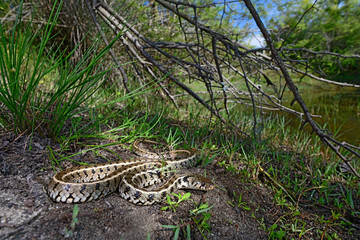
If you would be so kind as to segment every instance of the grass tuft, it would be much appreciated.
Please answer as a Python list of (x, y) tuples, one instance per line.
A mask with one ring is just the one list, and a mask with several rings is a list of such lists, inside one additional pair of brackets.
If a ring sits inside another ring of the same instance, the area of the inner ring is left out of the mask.
[[(2, 104), (2, 111), (0, 115), (0, 122), (6, 128), (12, 130), (16, 135), (24, 132), (31, 133), (36, 130), (42, 134), (48, 134), (56, 140), (68, 120), (79, 114), (80, 108), (89, 105), (89, 100), (98, 90), (110, 69), (102, 71), (98, 66), (104, 56), (119, 37), (120, 34), (107, 46), (101, 50), (97, 50), (97, 41), (88, 49), (82, 58), (74, 67), (70, 67), (69, 61), (75, 49), (68, 55), (63, 52), (59, 52), (59, 48), (48, 48), (48, 43), (60, 12), (62, 4), (55, 1), (48, 21), (43, 30), (34, 33), (32, 29), (32, 22), (25, 24), (21, 21), (21, 8), (14, 25), (8, 34), (4, 27), (0, 24), (0, 35), (1, 39), (0, 50), (0, 67), (1, 71), (0, 88), (0, 100)], [(36, 39), (40, 39), (40, 44), (36, 43)]]

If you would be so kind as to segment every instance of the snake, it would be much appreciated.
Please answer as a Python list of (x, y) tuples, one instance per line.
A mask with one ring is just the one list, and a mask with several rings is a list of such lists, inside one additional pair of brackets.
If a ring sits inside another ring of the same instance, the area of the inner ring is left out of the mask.
[(82, 203), (92, 201), (106, 196), (114, 192), (118, 191), (121, 197), (130, 202), (136, 205), (150, 205), (161, 202), (170, 193), (178, 189), (188, 189), (206, 191), (213, 189), (213, 184), (209, 179), (200, 175), (188, 174), (178, 175), (176, 171), (189, 168), (195, 165), (196, 157), (196, 150), (151, 151), (141, 146), (150, 145), (156, 146), (165, 144), (150, 140), (144, 139), (136, 139), (132, 145), (133, 150), (138, 157), (133, 159), (105, 163), (101, 163), (88, 166), (79, 166), (66, 169), (55, 174), (49, 183), (46, 189), (47, 194), (54, 202), (71, 203)]

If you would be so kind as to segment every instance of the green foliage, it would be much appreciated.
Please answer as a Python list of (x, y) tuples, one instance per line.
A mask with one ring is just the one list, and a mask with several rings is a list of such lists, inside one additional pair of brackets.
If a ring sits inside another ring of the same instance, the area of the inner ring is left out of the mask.
[(278, 229), (278, 224), (274, 224), (267, 230), (270, 232), (269, 237), (269, 239), (280, 239), (278, 240), (284, 239), (284, 238), (286, 234), (286, 233), (283, 229), (279, 228)]
[(47, 73), (56, 69), (56, 63), (45, 70), (45, 60), (43, 56), (46, 44), (51, 35), (52, 26), (56, 21), (60, 7), (56, 10), (54, 6), (52, 15), (41, 37), (42, 40), (36, 52), (32, 47), (37, 34), (32, 34), (31, 24), (29, 24), (20, 32), (21, 20), (21, 7), (14, 25), (9, 36), (1, 23), (0, 28), (0, 35), (1, 39), (0, 54), (1, 81), (0, 86), (0, 101), (4, 104), (3, 111), (0, 116), (1, 124), (8, 128), (12, 129), (15, 133), (29, 129), (34, 128), (36, 116), (40, 113), (34, 102), (39, 101), (38, 97), (35, 93), (37, 88)]
[[(96, 66), (114, 43), (118, 36), (111, 43), (96, 54), (96, 43), (90, 47), (76, 66), (70, 68), (68, 64), (72, 53), (67, 56), (53, 47), (45, 55), (48, 42), (52, 37), (52, 30), (57, 20), (62, 4), (55, 2), (51, 15), (45, 28), (39, 32), (33, 33), (31, 22), (25, 25), (21, 22), (21, 9), (9, 35), (4, 27), (0, 24), (0, 67), (1, 71), (0, 94), (0, 101), (4, 104), (0, 116), (0, 121), (3, 126), (11, 130), (16, 134), (26, 131), (30, 133), (35, 130), (41, 133), (45, 132), (56, 139), (67, 121), (84, 110), (85, 103), (89, 104), (89, 100), (101, 85), (105, 75), (110, 70), (100, 71)], [(40, 45), (35, 47), (34, 39), (41, 38)]]
[[(163, 128), (164, 124), (160, 122), (162, 115), (149, 117), (148, 113), (141, 117), (134, 117), (132, 114), (125, 111), (112, 111), (108, 116), (107, 121), (97, 121), (87, 127), (72, 131), (66, 136), (60, 136), (60, 149), (56, 150), (53, 149), (49, 146), (47, 147), (49, 159), (54, 170), (57, 165), (61, 170), (61, 161), (71, 161), (81, 165), (85, 165), (88, 163), (74, 160), (78, 156), (82, 155), (88, 152), (92, 152), (96, 155), (108, 160), (107, 157), (100, 154), (98, 150), (102, 150), (115, 156), (119, 159), (122, 159), (117, 153), (111, 150), (111, 146), (113, 146), (130, 142), (137, 138), (148, 138), (153, 135), (151, 131), (155, 128)], [(68, 155), (67, 152), (72, 144), (80, 145), (85, 147), (84, 149), (75, 153)], [(97, 144), (92, 141), (100, 139), (108, 139), (112, 141), (106, 144)], [(85, 117), (82, 121), (82, 125), (89, 120)], [(104, 127), (109, 130), (103, 130)], [(75, 127), (71, 126), (72, 130)], [(113, 126), (109, 129), (107, 128)]]
[(211, 211), (210, 213), (211, 208), (215, 205), (210, 206), (206, 203), (202, 203), (194, 209), (192, 210), (190, 210), (190, 214), (191, 218), (194, 222), (202, 236), (206, 239), (206, 237), (204, 234), (205, 230), (206, 231), (210, 233), (211, 231), (211, 227), (208, 222), (211, 216)]
[[(207, 7), (197, 8), (196, 11), (192, 8), (184, 7), (179, 6), (179, 10), (183, 13), (191, 17), (197, 16), (196, 17), (200, 23), (220, 33), (225, 34), (231, 38), (235, 37), (230, 33), (236, 34), (237, 39), (239, 39), (239, 35), (244, 37), (247, 33), (247, 26), (239, 27), (239, 18), (245, 19), (249, 19), (250, 15), (244, 8), (239, 8), (239, 5), (234, 3), (229, 3), (225, 5), (220, 4), (214, 5), (212, 0), (199, 0), (194, 2), (197, 5), (209, 6)], [(145, 31), (151, 34), (156, 34), (156, 38), (160, 41), (158, 32), (161, 32), (160, 38), (161, 37), (168, 41), (170, 40), (175, 42), (182, 39), (183, 30), (191, 26), (186, 21), (182, 21), (181, 26), (179, 23), (179, 19), (177, 15), (173, 14), (167, 9), (155, 2), (153, 8), (145, 7), (160, 19), (152, 23), (152, 27), (156, 27), (156, 31)], [(197, 36), (192, 36), (188, 34), (187, 38), (194, 38)], [(144, 3), (140, 3), (144, 7)]]
[(170, 225), (162, 225), (162, 227), (174, 230), (174, 236), (173, 240), (175, 240), (179, 239), (180, 230), (181, 228), (180, 226)]
[(1, 1), (0, 4), (0, 17), (4, 17), (9, 10), (9, 4), (10, 6), (9, 2), (5, 1)]
[(77, 217), (79, 210), (78, 204), (75, 204), (74, 209), (73, 207), (73, 211), (72, 224), (71, 222), (70, 226), (73, 230), (78, 222), (78, 218)]
[[(190, 214), (189, 216), (192, 221), (188, 223), (180, 225), (163, 225), (164, 228), (168, 228), (174, 230), (174, 240), (178, 239), (181, 229), (186, 226), (186, 231), (182, 230), (187, 239), (191, 239), (191, 229), (190, 224), (194, 224), (198, 229), (201, 235), (206, 239), (207, 239), (204, 233), (206, 231), (211, 233), (211, 228), (208, 222), (211, 216), (211, 209), (214, 205), (210, 206), (206, 203), (202, 203), (198, 205), (193, 201), (192, 201), (196, 207), (192, 210), (190, 210)], [(178, 199), (178, 203), (186, 200), (190, 200), (191, 193), (187, 193), (183, 195), (179, 194), (177, 195), (173, 193)], [(179, 206), (176, 202), (172, 202), (168, 195), (167, 202), (170, 206), (163, 207), (162, 210), (166, 210), (169, 208), (173, 209), (175, 213), (175, 207)], [(183, 220), (180, 221), (183, 222)]]
[(185, 193), (183, 196), (181, 193), (177, 194), (176, 193), (172, 193), (177, 199), (177, 201), (172, 201), (170, 196), (168, 195), (167, 194), (166, 203), (170, 206), (165, 206), (160, 209), (165, 211), (171, 209), (175, 212), (176, 212), (176, 208), (180, 206), (179, 205), (181, 202), (190, 200), (191, 194), (192, 193)]
[[(242, 201), (242, 196), (240, 193), (239, 196), (237, 200), (237, 207), (238, 207), (244, 210), (251, 210), (250, 207), (249, 207), (247, 202)], [(234, 191), (234, 195), (236, 198), (236, 194)]]
[[(278, 48), (284, 41), (285, 46), (295, 48), (306, 48), (315, 51), (328, 51), (347, 55), (359, 54), (360, 34), (359, 15), (360, 17), (360, 3), (356, 0), (326, 0), (318, 1), (315, 5), (302, 19), (290, 36), (287, 36), (295, 26), (306, 11), (311, 8), (313, 1), (305, 0), (300, 1), (287, 1), (275, 2), (280, 15), (272, 17), (269, 23), (269, 28), (271, 28), (273, 37), (278, 40), (277, 44)], [(359, 59), (355, 58), (348, 58), (337, 61), (335, 57), (329, 57), (319, 56), (310, 60), (310, 65), (339, 81), (349, 81), (359, 79), (360, 65)], [(293, 54), (290, 58), (297, 59), (308, 57), (308, 53)]]
[(65, 237), (72, 237), (73, 235), (73, 231), (74, 231), (77, 224), (78, 224), (78, 220), (77, 216), (79, 212), (79, 208), (78, 204), (75, 204), (73, 208), (72, 222), (70, 224), (70, 229), (69, 231), (66, 227), (65, 232)]

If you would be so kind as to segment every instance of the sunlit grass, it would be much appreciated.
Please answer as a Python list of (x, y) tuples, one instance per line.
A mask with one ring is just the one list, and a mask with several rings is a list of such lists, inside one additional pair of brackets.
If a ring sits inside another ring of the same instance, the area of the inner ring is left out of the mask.
[[(58, 137), (66, 122), (81, 111), (80, 107), (86, 106), (90, 98), (99, 88), (110, 68), (106, 70), (100, 70), (97, 65), (119, 36), (103, 49), (98, 51), (96, 41), (86, 52), (76, 65), (71, 68), (68, 63), (72, 54), (66, 55), (57, 48), (48, 48), (48, 44), (62, 5), (55, 2), (47, 24), (43, 30), (33, 33), (32, 23), (22, 24), (20, 13), (9, 33), (0, 25), (0, 32), (1, 41), (0, 48), (0, 66), (1, 70), (0, 97), (2, 104), (2, 112), (0, 116), (1, 123), (5, 128), (10, 129), (16, 134), (25, 132), (30, 133), (37, 131), (42, 134), (48, 134), (54, 138)], [(37, 38), (41, 39), (39, 44), (35, 43)]]

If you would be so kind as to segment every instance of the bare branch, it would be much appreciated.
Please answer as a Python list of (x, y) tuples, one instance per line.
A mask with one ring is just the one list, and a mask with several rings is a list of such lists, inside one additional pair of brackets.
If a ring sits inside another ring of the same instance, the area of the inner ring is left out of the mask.
[[(330, 141), (335, 141), (333, 138), (323, 132), (312, 118), (308, 109), (291, 78), (284, 63), (282, 59), (279, 55), (277, 49), (274, 47), (271, 36), (265, 27), (250, 0), (244, 0), (246, 5), (253, 17), (257, 25), (261, 31), (271, 51), (275, 61), (277, 65), (280, 69), (285, 79), (288, 86), (292, 92), (296, 100), (299, 104), (303, 111), (307, 122), (310, 124), (313, 130), (323, 142), (333, 150), (348, 166), (355, 175), (360, 179), (360, 174), (352, 167), (345, 157), (341, 154), (337, 148), (330, 143)], [(338, 142), (338, 146), (345, 148), (347, 148), (347, 146), (343, 144)]]

